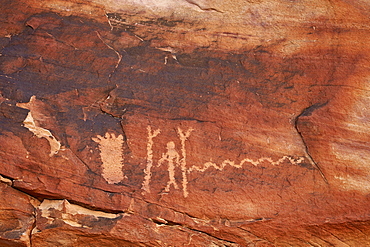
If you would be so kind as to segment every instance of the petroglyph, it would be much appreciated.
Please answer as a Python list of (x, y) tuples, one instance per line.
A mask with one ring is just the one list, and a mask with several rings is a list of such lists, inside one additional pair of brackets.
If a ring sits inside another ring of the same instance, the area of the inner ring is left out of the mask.
[[(166, 163), (168, 167), (169, 180), (165, 188), (166, 193), (167, 191), (168, 193), (172, 184), (175, 189), (179, 189), (178, 185), (175, 178), (175, 168), (180, 166), (182, 173), (182, 187), (185, 198), (188, 196), (187, 187), (188, 182), (187, 180), (186, 157), (186, 148), (185, 143), (188, 138), (193, 130), (192, 128), (188, 129), (185, 133), (181, 128), (177, 128), (177, 132), (181, 142), (181, 156), (176, 150), (175, 143), (171, 141), (167, 143), (167, 152), (162, 155), (157, 164), (158, 168)], [(152, 175), (151, 170), (153, 166), (153, 147), (154, 143), (153, 139), (160, 133), (160, 129), (153, 131), (149, 125), (147, 128), (148, 133), (147, 154), (147, 165), (144, 171), (145, 175), (144, 180), (142, 185), (143, 193), (150, 192), (150, 182)]]
[(171, 184), (176, 188), (174, 189), (178, 189), (178, 186), (175, 179), (175, 168), (176, 166), (180, 166), (180, 157), (177, 151), (176, 152), (174, 141), (173, 143), (172, 141), (167, 143), (167, 153), (163, 154), (161, 159), (158, 162), (158, 166), (160, 166), (165, 163), (168, 163), (168, 166), (169, 180), (166, 187), (165, 186), (165, 190), (167, 193), (170, 189)]
[(188, 129), (184, 134), (180, 127), (178, 127), (177, 131), (181, 142), (181, 151), (182, 157), (180, 161), (181, 165), (182, 175), (182, 183), (184, 196), (186, 197), (188, 196), (187, 187), (188, 182), (187, 179), (186, 157), (186, 148), (185, 144), (190, 135), (193, 130), (192, 128)]
[(92, 140), (99, 144), (100, 154), (102, 162), (102, 169), (103, 167), (102, 175), (105, 180), (110, 184), (120, 183), (124, 178), (124, 174), (122, 170), (123, 166), (122, 148), (123, 146), (123, 136), (118, 134), (117, 138), (114, 133), (109, 133), (107, 132), (104, 137), (98, 135), (97, 138), (92, 138)]
[(197, 166), (193, 166), (188, 169), (187, 172), (197, 171), (201, 172), (205, 172), (208, 168), (213, 167), (218, 170), (222, 170), (228, 165), (232, 167), (238, 168), (242, 168), (243, 166), (244, 165), (248, 163), (257, 166), (265, 162), (267, 162), (271, 164), (272, 165), (276, 166), (281, 164), (287, 160), (293, 165), (297, 165), (303, 162), (304, 158), (302, 157), (297, 158), (299, 159), (295, 159), (290, 156), (283, 156), (283, 157), (275, 161), (268, 157), (263, 157), (259, 159), (255, 160), (247, 158), (243, 159), (239, 164), (237, 164), (233, 161), (229, 160), (225, 160), (219, 165), (213, 162), (208, 162), (204, 163), (201, 167)]
[(144, 170), (145, 175), (144, 180), (142, 185), (143, 193), (148, 192), (150, 192), (150, 187), (149, 185), (151, 177), (152, 176), (151, 169), (153, 165), (153, 147), (154, 143), (153, 138), (154, 138), (160, 133), (160, 129), (158, 129), (154, 131), (152, 131), (151, 126), (148, 126), (147, 129), (148, 133), (147, 152), (147, 165), (145, 169)]
[[(166, 152), (159, 157), (156, 166), (153, 151), (155, 144), (154, 139), (161, 133), (160, 129), (153, 130), (150, 125), (147, 128), (147, 143), (146, 166), (144, 170), (145, 175), (142, 185), (143, 194), (150, 193), (150, 185), (152, 177), (153, 167), (162, 167), (166, 166), (168, 173), (168, 180), (164, 189), (165, 192), (169, 192), (172, 186), (175, 189), (182, 189), (184, 197), (188, 197), (188, 181), (187, 177), (190, 172), (206, 172), (208, 169), (213, 168), (219, 171), (224, 170), (227, 166), (241, 169), (247, 165), (258, 166), (278, 166), (287, 163), (294, 165), (299, 165), (304, 161), (304, 157), (295, 158), (287, 155), (275, 160), (270, 157), (263, 157), (258, 159), (244, 158), (238, 163), (227, 158), (219, 164), (215, 162), (209, 161), (202, 164), (189, 166), (187, 164), (187, 156), (186, 143), (194, 129), (190, 128), (185, 131), (178, 127), (177, 134), (181, 144), (179, 152), (177, 149), (174, 141), (167, 142), (166, 147)], [(117, 137), (113, 134), (106, 133), (105, 137), (92, 138), (95, 142), (99, 143), (99, 147), (101, 151), (101, 156), (103, 163), (103, 177), (110, 183), (119, 183), (123, 178), (122, 168), (123, 160), (120, 150), (122, 149), (123, 140), (122, 135)], [(176, 168), (181, 168), (182, 181), (180, 186), (176, 176)]]

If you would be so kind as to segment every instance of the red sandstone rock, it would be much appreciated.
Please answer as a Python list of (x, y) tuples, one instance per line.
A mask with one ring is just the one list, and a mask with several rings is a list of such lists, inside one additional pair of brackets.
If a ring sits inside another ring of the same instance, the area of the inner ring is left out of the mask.
[[(100, 1), (20, 1), (3, 1), (0, 20), (0, 174), (10, 179), (1, 192), (0, 208), (11, 209), (1, 213), (0, 219), (13, 219), (1, 225), (0, 239), (6, 244), (19, 244), (37, 246), (187, 246), (365, 246), (369, 244), (369, 189), (368, 110), (369, 46), (367, 42), (369, 6), (365, 1), (294, 2), (284, 1), (186, 1), (173, 3), (169, 1), (128, 1), (124, 3)], [(41, 200), (41, 205), (31, 203), (32, 197)], [(19, 217), (19, 206), (26, 212)], [(36, 206), (36, 221), (32, 212)]]
[(30, 196), (12, 188), (11, 189), (12, 180), (0, 177), (0, 214), (0, 246), (30, 246), (30, 237), (35, 221), (35, 208), (39, 205), (38, 201)]

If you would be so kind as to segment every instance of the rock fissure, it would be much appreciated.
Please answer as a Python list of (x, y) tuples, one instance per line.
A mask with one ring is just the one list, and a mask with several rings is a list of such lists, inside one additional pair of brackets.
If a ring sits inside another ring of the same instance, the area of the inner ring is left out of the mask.
[(104, 40), (101, 36), (99, 32), (97, 30), (96, 33), (98, 37), (104, 44), (105, 45), (111, 50), (115, 52), (118, 58), (118, 59), (113, 70), (108, 76), (108, 81), (111, 82), (111, 78), (116, 71), (119, 66), (121, 62), (123, 57), (121, 53), (120, 53), (105, 41)]
[(87, 163), (80, 158), (72, 149), (68, 148), (71, 152), (77, 159), (78, 160), (87, 168), (89, 172), (93, 173), (94, 175), (99, 176), (99, 174), (95, 172), (89, 167)]
[(185, 0), (186, 2), (199, 8), (200, 10), (205, 11), (209, 11), (214, 12), (223, 13), (225, 12), (212, 7), (205, 7), (201, 6), (201, 5), (193, 0)]
[(187, 225), (171, 221), (165, 219), (151, 218), (150, 218), (146, 220), (148, 220), (152, 221), (158, 225), (163, 225), (173, 227), (180, 227), (190, 231), (199, 233), (204, 234), (210, 237), (227, 243), (231, 245), (225, 245), (228, 246), (239, 246), (237, 243), (230, 241), (224, 238), (222, 238), (215, 236), (215, 234), (208, 233), (208, 232), (193, 228)]
[(325, 102), (327, 103), (315, 104), (310, 106), (302, 110), (300, 114), (294, 119), (294, 127), (296, 130), (302, 141), (302, 143), (304, 146), (305, 152), (307, 156), (307, 158), (311, 163), (319, 172), (326, 184), (330, 184), (329, 183), (327, 179), (320, 166), (315, 161), (311, 155), (308, 147), (304, 137), (301, 131), (299, 130), (298, 123), (300, 117), (307, 116), (311, 115), (312, 112), (317, 109), (321, 107), (326, 105), (329, 102)]
[[(104, 108), (101, 104), (100, 107), (101, 112), (114, 118), (114, 119), (121, 120), (123, 119), (123, 115), (121, 114), (119, 115), (114, 113), (110, 111), (108, 110), (110, 109), (104, 109)], [(124, 114), (126, 112), (125, 108), (122, 113)]]
[(217, 122), (218, 121), (213, 121), (205, 120), (189, 117), (180, 117), (178, 118), (168, 118), (168, 120), (179, 121), (195, 121), (199, 123), (211, 123), (216, 124)]
[(346, 246), (351, 247), (351, 245), (349, 245), (344, 241), (340, 238), (331, 232), (325, 229), (323, 230), (328, 233), (340, 242), (340, 243), (345, 245)]
[[(0, 21), (0, 174), (7, 175), (0, 178), (0, 245), (29, 247), (75, 246), (249, 246), (318, 245), (369, 246), (370, 221), (358, 221), (368, 219), (370, 198), (369, 167), (369, 111), (370, 46), (365, 41), (369, 31), (370, 4), (363, 0), (332, 1), (234, 0), (214, 2), (206, 0), (109, 1), (97, 0), (39, 1), (15, 0), (2, 2)], [(15, 106), (16, 101), (31, 112), (27, 119), (27, 111)]]
[(254, 237), (258, 238), (259, 239), (262, 241), (267, 241), (265, 242), (272, 244), (273, 246), (273, 243), (266, 238), (268, 237), (263, 237), (259, 236), (254, 233), (251, 233), (253, 232), (247, 230), (242, 227), (236, 227), (239, 229), (253, 236)]
[(231, 246), (229, 247), (235, 246), (233, 247), (241, 246), (238, 243), (230, 241), (220, 237), (218, 237), (213, 234), (203, 231), (201, 231), (199, 230), (186, 227), (188, 229), (192, 231), (201, 233), (206, 235), (210, 237), (227, 243), (225, 244), (229, 244), (225, 246)]
[(10, 186), (13, 186), (13, 182), (15, 180), (10, 177), (6, 176), (5, 176), (2, 174), (0, 174), (0, 182), (2, 182)]
[[(70, 204), (67, 200), (63, 199), (55, 199), (51, 200), (47, 199), (43, 199), (41, 204), (36, 210), (35, 220), (32, 226), (30, 233), (30, 246), (32, 247), (32, 240), (33, 234), (36, 234), (41, 230), (39, 229), (36, 231), (38, 223), (37, 220), (37, 214), (41, 214), (38, 217), (44, 218), (48, 218), (48, 214), (54, 218), (49, 212), (53, 212), (49, 210), (61, 210), (66, 214), (76, 215), (79, 214), (88, 214), (99, 215), (100, 218), (105, 216), (99, 214), (109, 214), (109, 218), (113, 218), (113, 214), (110, 212), (98, 211), (75, 204)], [(222, 238), (218, 237), (213, 234), (198, 229), (192, 228), (186, 225), (168, 220), (162, 219), (161, 220), (154, 218), (146, 218), (145, 216), (124, 212), (122, 213), (136, 215), (146, 220), (151, 221), (159, 225), (164, 225), (170, 227), (179, 227), (185, 230), (206, 235), (213, 239), (221, 241), (225, 243), (225, 246), (239, 246), (238, 244), (232, 241)], [(84, 228), (84, 226), (77, 222), (75, 224), (67, 215), (60, 219), (67, 224), (75, 227)], [(67, 202), (67, 209), (59, 206), (60, 202)], [(114, 220), (119, 219), (121, 213), (116, 213), (115, 212)], [(73, 208), (78, 207), (75, 209)]]
[[(124, 211), (120, 210), (112, 210), (105, 208), (95, 207), (86, 203), (81, 202), (76, 200), (73, 200), (73, 198), (69, 198), (60, 196), (50, 197), (50, 193), (46, 193), (41, 191), (39, 192), (35, 192), (16, 185), (12, 184), (12, 188), (18, 191), (28, 195), (40, 201), (45, 200), (67, 200), (77, 205), (88, 208), (92, 210), (96, 210), (108, 213), (125, 213), (129, 212), (125, 210)], [(114, 191), (110, 191), (101, 189), (95, 187), (94, 189), (100, 190), (100, 191), (112, 194), (113, 193), (121, 194)], [(19, 180), (17, 179), (11, 179), (13, 182)], [(85, 186), (84, 184), (80, 184), (80, 185)], [(0, 176), (2, 176), (1, 173)]]
[[(97, 210), (108, 213), (130, 213), (130, 209), (124, 210), (110, 210), (105, 208), (95, 207), (88, 204), (77, 201), (70, 198), (57, 197), (51, 198), (47, 195), (40, 192), (35, 193), (26, 189), (12, 185), (13, 188), (23, 193), (42, 201), (43, 200), (67, 200), (77, 205), (88, 208), (92, 210)], [(183, 214), (195, 221), (200, 220), (194, 216), (188, 214), (188, 213), (176, 210), (175, 208), (167, 207), (163, 205), (155, 203), (151, 201), (148, 201), (142, 198), (130, 195), (129, 198), (141, 201), (147, 204), (153, 204), (159, 207), (171, 210), (172, 211), (178, 213)], [(122, 194), (122, 192), (118, 193), (115, 191), (104, 190), (100, 188), (95, 187), (95, 189), (108, 193), (118, 194)], [(18, 179), (14, 179), (0, 174), (0, 176), (5, 177), (10, 180), (12, 181), (16, 181)], [(173, 222), (173, 224), (177, 224), (182, 225), (179, 223)], [(170, 220), (165, 220), (168, 221)]]
[(35, 207), (34, 214), (34, 221), (31, 228), (29, 232), (29, 247), (33, 247), (32, 241), (33, 239), (33, 234), (36, 232), (37, 228), (37, 210)]

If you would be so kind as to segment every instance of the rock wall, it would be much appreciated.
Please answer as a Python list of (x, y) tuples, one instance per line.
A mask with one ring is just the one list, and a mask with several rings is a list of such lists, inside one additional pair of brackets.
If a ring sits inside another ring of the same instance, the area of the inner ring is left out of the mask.
[(320, 1), (252, 0), (209, 1), (205, 0), (159, 1), (123, 1), (77, 0), (63, 1), (1, 0), (0, 24), (0, 246), (302, 246), (366, 246), (370, 244), (369, 182), (370, 58), (369, 28), (370, 5), (367, 1), (337, 0)]

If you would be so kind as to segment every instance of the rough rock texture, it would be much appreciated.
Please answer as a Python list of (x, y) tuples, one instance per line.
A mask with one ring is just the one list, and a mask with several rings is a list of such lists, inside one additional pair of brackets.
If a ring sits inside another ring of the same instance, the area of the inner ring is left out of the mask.
[(34, 198), (11, 187), (12, 183), (11, 180), (1, 177), (0, 178), (0, 223), (0, 246), (30, 246), (30, 235), (35, 223), (35, 209), (40, 203)]
[(91, 1), (77, 0), (63, 1), (1, 0), (0, 21), (0, 246), (366, 246), (370, 244), (370, 181), (369, 121), (370, 117), (370, 52), (369, 33), (370, 4), (364, 0), (291, 1), (249, 0), (208, 1), (204, 0)]

